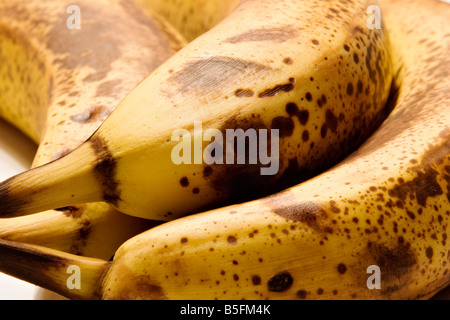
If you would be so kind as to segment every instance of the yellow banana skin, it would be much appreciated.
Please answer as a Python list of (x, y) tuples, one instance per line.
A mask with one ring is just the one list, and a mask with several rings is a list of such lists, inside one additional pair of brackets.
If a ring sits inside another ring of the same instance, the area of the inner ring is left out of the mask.
[[(392, 77), (388, 40), (383, 30), (365, 29), (367, 17), (366, 8), (373, 2), (362, 0), (345, 10), (339, 18), (329, 9), (338, 10), (343, 6), (340, 2), (315, 4), (301, 1), (278, 3), (271, 1), (245, 1), (222, 22), (180, 50), (147, 78), (128, 95), (88, 141), (61, 159), (14, 177), (0, 184), (0, 215), (21, 214), (90, 202), (105, 201), (121, 212), (134, 216), (158, 220), (169, 220), (204, 209), (239, 202), (282, 189), (325, 169), (336, 162), (358, 145), (379, 125), (389, 110), (385, 109)], [(228, 129), (278, 129), (280, 133), (279, 171), (276, 175), (260, 175), (262, 165), (174, 164), (171, 153), (178, 143), (171, 138), (175, 130), (184, 129), (201, 139), (194, 131), (194, 121), (202, 121), (203, 130), (216, 129), (224, 133)], [(254, 20), (255, 15), (267, 15), (267, 19)]]
[[(177, 33), (144, 16), (132, 2), (110, 0), (97, 2), (83, 1), (77, 3), (81, 11), (81, 28), (73, 31), (66, 26), (67, 9), (72, 3), (68, 1), (1, 1), (0, 9), (0, 115), (19, 128), (40, 145), (32, 166), (37, 166), (56, 160), (77, 147), (89, 137), (126, 94), (185, 43)], [(0, 220), (0, 238), (38, 244), (73, 253), (102, 258), (109, 258), (124, 240), (154, 225), (156, 223), (123, 215), (105, 203), (93, 203), (56, 211), (49, 211), (23, 217)]]
[(152, 15), (156, 14), (162, 17), (166, 20), (183, 35), (186, 40), (190, 42), (207, 31), (211, 29), (216, 25), (224, 18), (229, 15), (234, 8), (239, 4), (240, 0), (210, 0), (206, 1), (198, 0), (133, 0), (135, 2)]
[[(0, 240), (0, 269), (75, 299), (427, 299), (450, 284), (448, 228), (450, 220), (450, 131), (449, 96), (450, 38), (444, 27), (450, 17), (450, 6), (439, 1), (417, 0), (393, 0), (382, 4), (383, 13), (393, 47), (394, 67), (399, 71), (397, 97), (394, 110), (374, 135), (353, 154), (337, 166), (312, 179), (269, 197), (193, 215), (160, 225), (129, 240), (120, 247), (111, 262), (80, 257), (40, 247)], [(80, 286), (86, 290), (81, 293), (68, 289), (63, 274), (70, 263), (86, 269), (87, 281)], [(379, 266), (381, 274), (381, 289), (368, 289), (368, 266)], [(421, 23), (421, 28), (413, 28), (417, 18)], [(24, 260), (38, 263), (38, 269), (33, 263), (21, 264)], [(56, 257), (59, 265), (53, 265)]]

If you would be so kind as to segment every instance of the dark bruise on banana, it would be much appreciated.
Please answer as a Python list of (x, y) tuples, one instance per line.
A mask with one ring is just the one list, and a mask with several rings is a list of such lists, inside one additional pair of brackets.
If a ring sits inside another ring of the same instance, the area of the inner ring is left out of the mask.
[[(0, 80), (0, 116), (16, 125), (39, 145), (33, 166), (41, 165), (58, 159), (68, 154), (93, 134), (101, 123), (119, 103), (123, 96), (132, 89), (159, 65), (185, 44), (179, 35), (171, 35), (164, 25), (149, 18), (130, 1), (101, 1), (78, 1), (82, 11), (82, 27), (78, 30), (70, 30), (66, 24), (69, 17), (66, 9), (72, 4), (68, 1), (30, 1), (26, 2), (14, 1), (2, 2), (0, 8)], [(112, 253), (113, 247), (104, 252), (100, 249), (86, 249), (90, 234), (101, 214), (114, 220), (118, 213), (106, 206), (80, 205), (76, 207), (61, 208), (62, 217), (49, 210), (49, 217), (53, 213), (54, 219), (47, 221), (48, 214), (31, 220), (37, 227), (48, 222), (54, 229), (60, 224), (62, 228), (67, 234), (57, 241), (56, 246), (62, 246), (70, 252), (78, 254), (95, 252), (102, 256)], [(0, 236), (14, 240), (25, 239), (29, 242), (46, 243), (51, 247), (56, 244), (47, 242), (53, 237), (46, 236), (44, 231), (35, 232), (35, 239), (22, 229), (27, 230), (26, 220), (16, 219), (16, 228), (5, 220), (0, 225)], [(137, 220), (134, 228), (131, 223), (122, 230), (129, 228), (132, 233), (144, 230), (149, 224)], [(7, 190), (1, 189), (0, 198), (6, 197)], [(62, 216), (70, 216), (74, 220), (70, 222)], [(126, 34), (133, 34), (134, 38), (130, 41)], [(17, 199), (23, 205), (28, 201)], [(126, 217), (122, 223), (128, 223)], [(69, 230), (74, 233), (71, 238)]]

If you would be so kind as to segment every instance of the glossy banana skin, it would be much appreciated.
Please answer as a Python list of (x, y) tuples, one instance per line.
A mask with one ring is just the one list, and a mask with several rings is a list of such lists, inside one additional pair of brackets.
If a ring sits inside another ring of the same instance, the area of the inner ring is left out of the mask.
[[(145, 16), (131, 1), (82, 1), (77, 3), (81, 10), (81, 29), (69, 29), (66, 23), (72, 13), (67, 13), (71, 1), (45, 1), (0, 1), (0, 115), (20, 129), (40, 145), (32, 166), (38, 166), (56, 160), (76, 148), (89, 137), (120, 102), (122, 98), (149, 74), (185, 44), (179, 35), (169, 33), (166, 27)], [(105, 258), (111, 257), (117, 247), (126, 239), (154, 225), (154, 222), (125, 216), (105, 203), (92, 203), (55, 211), (49, 211), (18, 218), (0, 220), (0, 238), (39, 244), (77, 254)]]
[[(128, 95), (88, 141), (64, 158), (11, 179), (0, 185), (0, 214), (21, 214), (53, 207), (62, 207), (103, 200), (126, 214), (157, 220), (169, 220), (204, 209), (243, 201), (280, 190), (315, 175), (334, 164), (355, 148), (378, 127), (389, 111), (384, 106), (389, 94), (392, 75), (388, 40), (383, 30), (366, 30), (366, 8), (372, 1), (357, 1), (351, 9), (345, 9), (341, 3), (314, 3), (298, 1), (280, 3), (245, 1), (226, 19), (182, 49)], [(189, 164), (177, 165), (171, 161), (171, 152), (177, 143), (171, 140), (173, 131), (182, 128), (192, 133), (194, 121), (202, 121), (204, 130), (211, 128), (224, 132), (228, 129), (278, 129), (280, 133), (279, 171), (273, 176), (260, 175), (261, 163), (254, 165)], [(338, 18), (332, 10), (344, 9)], [(254, 19), (254, 14), (268, 17), (261, 20)], [(47, 181), (42, 181), (43, 176), (49, 177)], [(237, 30), (235, 21), (240, 21)]]

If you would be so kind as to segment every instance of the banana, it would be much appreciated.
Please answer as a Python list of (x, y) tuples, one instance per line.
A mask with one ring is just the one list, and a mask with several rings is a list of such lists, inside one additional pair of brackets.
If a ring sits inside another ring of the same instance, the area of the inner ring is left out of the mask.
[(235, 7), (239, 4), (240, 0), (210, 0), (206, 1), (190, 0), (133, 0), (152, 16), (160, 16), (166, 20), (183, 35), (184, 38), (189, 42), (211, 29), (227, 16), (228, 16)]
[[(74, 299), (427, 299), (450, 284), (448, 232), (450, 220), (450, 122), (449, 103), (450, 38), (445, 27), (450, 17), (450, 6), (436, 0), (392, 0), (382, 3), (383, 16), (391, 41), (396, 74), (393, 99), (394, 109), (382, 125), (359, 149), (333, 168), (309, 180), (270, 196), (192, 215), (159, 225), (126, 241), (117, 251), (112, 261), (82, 257), (38, 246), (0, 240), (0, 270), (45, 287)], [(66, 285), (68, 265), (78, 265), (81, 276), (81, 290), (71, 290)], [(371, 288), (369, 278), (375, 275), (378, 267), (381, 286)], [(420, 21), (420, 28), (415, 28), (414, 21)]]
[[(60, 159), (10, 178), (0, 184), (0, 216), (18, 215), (84, 203), (104, 201), (123, 213), (138, 217), (163, 221), (171, 220), (197, 211), (239, 202), (275, 192), (322, 171), (338, 161), (352, 150), (376, 129), (390, 111), (384, 106), (390, 91), (392, 76), (388, 39), (383, 29), (370, 30), (366, 27), (368, 16), (366, 9), (373, 2), (364, 0), (357, 1), (347, 10), (339, 1), (316, 4), (302, 1), (282, 2), (248, 0), (241, 3), (236, 10), (211, 30), (191, 42), (171, 57), (127, 95), (93, 135), (79, 147)], [(266, 133), (266, 151), (263, 138), (237, 153), (224, 138), (231, 131), (234, 135), (239, 129), (246, 134), (252, 129), (259, 132), (259, 138)], [(269, 167), (264, 157), (242, 163), (232, 164), (244, 154), (250, 158), (251, 149), (260, 143), (259, 155), (270, 152)], [(262, 174), (263, 170), (275, 169), (274, 173)], [(256, 20), (258, 15), (267, 17)], [(341, 10), (339, 15), (332, 11)]]
[[(119, 103), (121, 99), (158, 66), (187, 43), (168, 25), (145, 17), (133, 3), (125, 1), (78, 1), (81, 22), (80, 29), (71, 29), (66, 25), (71, 18), (71, 1), (1, 1), (0, 6), (0, 115), (19, 128), (39, 145), (33, 164), (37, 166), (53, 161), (74, 149), (91, 136), (100, 124)], [(102, 258), (109, 258), (124, 240), (156, 224), (154, 222), (123, 215), (104, 203), (92, 203), (57, 211), (49, 211), (22, 217), (0, 220), (0, 237), (7, 239), (38, 244), (73, 253)]]

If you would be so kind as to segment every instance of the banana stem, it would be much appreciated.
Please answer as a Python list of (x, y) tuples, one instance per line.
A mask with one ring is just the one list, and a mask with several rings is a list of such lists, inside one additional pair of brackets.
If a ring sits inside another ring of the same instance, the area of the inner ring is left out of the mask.
[(28, 170), (0, 183), (0, 218), (10, 217), (14, 217), (37, 212), (85, 203), (101, 201), (103, 200), (101, 188), (99, 184), (93, 168), (97, 159), (94, 156), (88, 144), (84, 144), (64, 157), (58, 160), (33, 169)]
[(71, 251), (74, 244), (83, 232), (86, 225), (90, 227), (90, 222), (80, 214), (80, 217), (60, 212), (52, 211), (47, 211), (39, 213), (25, 216), (4, 219), (0, 219), (0, 238), (8, 240), (35, 244), (67, 252)]
[(101, 298), (101, 283), (103, 276), (109, 268), (110, 262), (104, 260), (85, 257), (74, 255), (40, 246), (22, 243), (0, 239), (0, 271), (9, 275), (42, 287), (64, 296), (70, 299), (83, 300), (97, 300)]

